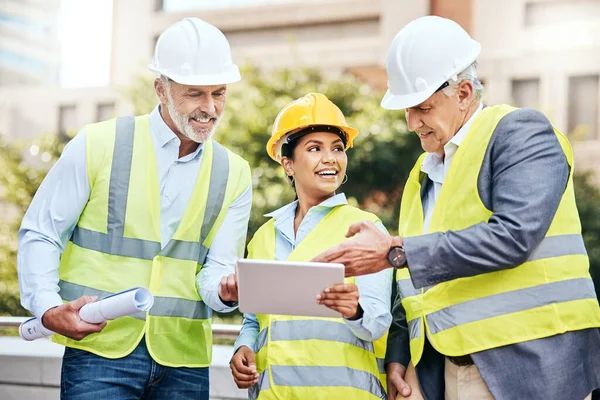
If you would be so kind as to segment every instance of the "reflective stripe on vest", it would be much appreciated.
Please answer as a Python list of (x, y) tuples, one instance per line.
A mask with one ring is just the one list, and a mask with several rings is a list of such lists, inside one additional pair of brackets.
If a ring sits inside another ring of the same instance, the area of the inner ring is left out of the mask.
[[(349, 344), (370, 352), (374, 352), (373, 346), (372, 342), (364, 341), (356, 337), (352, 331), (343, 323), (325, 320), (303, 320), (282, 320), (274, 321), (271, 325), (271, 341), (311, 340), (310, 339), (338, 342)], [(270, 328), (266, 328), (262, 331), (266, 331)]]
[(342, 366), (334, 366), (330, 367), (322, 366), (290, 366), (272, 365), (271, 368), (273, 383), (279, 386), (302, 386), (319, 387), (328, 386), (330, 387), (341, 386), (364, 390), (385, 399), (385, 392), (378, 377), (364, 371)]
[(256, 349), (256, 353), (257, 353), (267, 344), (268, 338), (268, 328), (262, 329), (259, 333), (257, 340)]
[(248, 389), (248, 396), (249, 400), (256, 400), (259, 395), (261, 390), (265, 390), (270, 388), (269, 373), (267, 368), (266, 370), (259, 374), (259, 378), (257, 383)]
[(380, 375), (381, 374), (386, 374), (385, 365), (385, 359), (383, 358), (376, 358), (376, 360)]
[[(356, 389), (363, 390), (383, 399), (387, 397), (386, 393), (378, 377), (364, 371), (342, 366), (294, 366), (272, 365), (270, 368), (274, 385), (286, 387), (294, 386), (299, 387), (350, 387)], [(249, 390), (249, 399), (257, 399), (261, 390), (265, 390), (270, 388), (270, 383), (268, 377), (268, 370), (264, 370), (259, 377), (259, 382)]]
[(409, 336), (411, 340), (412, 339), (420, 338), (422, 333), (421, 332), (421, 320), (422, 319), (419, 318), (408, 321)]
[[(149, 312), (153, 316), (158, 316), (177, 317), (193, 319), (209, 319), (212, 315), (212, 310), (203, 303), (205, 302), (178, 298), (155, 296), (153, 305)], [(60, 295), (63, 300), (72, 301), (82, 296), (96, 296), (100, 299), (115, 294), (113, 293), (61, 280), (59, 281)], [(132, 315), (135, 319), (145, 320), (146, 316), (145, 312), (139, 312)]]
[(398, 290), (403, 298), (414, 296), (421, 294), (422, 290), (420, 289), (416, 289), (413, 284), (411, 279), (409, 278), (407, 279), (399, 279), (397, 282), (397, 286)]
[[(561, 235), (545, 237), (530, 255), (526, 262), (530, 262), (547, 258), (569, 255), (587, 255), (587, 253), (582, 235), (576, 234)], [(399, 279), (397, 282), (397, 287), (403, 298), (414, 296), (421, 294), (421, 289), (417, 289), (413, 286), (411, 278), (407, 279)], [(429, 286), (423, 290), (425, 292), (433, 286)]]
[(427, 323), (432, 334), (460, 325), (484, 319), (526, 310), (560, 302), (565, 302), (584, 299), (590, 299), (597, 298), (592, 280), (585, 278), (579, 278), (550, 283), (498, 294), (463, 302), (431, 313), (426, 316)]
[(223, 204), (228, 180), (223, 178), (229, 175), (229, 163), (227, 151), (223, 146), (214, 141), (212, 142), (213, 150), (212, 165), (208, 195), (204, 219), (202, 223), (200, 241), (192, 242), (172, 239), (161, 252), (160, 242), (124, 237), (125, 217), (133, 151), (135, 121), (134, 117), (118, 117), (116, 121), (116, 131), (109, 190), (107, 233), (98, 232), (76, 226), (71, 239), (77, 246), (113, 255), (151, 260), (157, 255), (184, 260), (196, 261), (200, 264), (204, 264), (208, 250), (203, 244), (217, 218)]

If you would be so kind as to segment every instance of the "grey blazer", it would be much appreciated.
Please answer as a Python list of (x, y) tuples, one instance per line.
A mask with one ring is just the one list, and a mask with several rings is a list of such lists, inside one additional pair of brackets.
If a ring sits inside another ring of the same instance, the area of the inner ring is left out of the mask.
[[(569, 167), (549, 120), (537, 110), (519, 109), (505, 116), (498, 125), (487, 148), (478, 181), (478, 192), (485, 206), (494, 212), (489, 221), (447, 234), (435, 233), (403, 239), (413, 283), (417, 288), (449, 280), (510, 268), (522, 263), (546, 235), (568, 181)], [(582, 400), (595, 388), (600, 387), (600, 330), (588, 329), (475, 353), (472, 357), (490, 391), (496, 399)], [(427, 340), (423, 356), (416, 370), (426, 400), (444, 400), (444, 356), (438, 353)], [(398, 362), (406, 366), (410, 358), (408, 346), (409, 338), (404, 310), (397, 296), (393, 310), (394, 319), (389, 335), (386, 362)], [(423, 183), (424, 188), (432, 183), (425, 175)], [(422, 196), (426, 196), (429, 190), (422, 190)]]

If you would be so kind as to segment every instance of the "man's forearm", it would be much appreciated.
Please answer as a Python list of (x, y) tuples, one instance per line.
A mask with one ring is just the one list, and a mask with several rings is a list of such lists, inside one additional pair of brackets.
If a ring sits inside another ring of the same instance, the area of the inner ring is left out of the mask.
[(54, 245), (44, 241), (32, 232), (26, 232), (20, 241), (19, 250), (17, 261), (18, 265), (18, 273), (20, 286), (21, 304), (35, 316), (40, 319), (48, 309), (62, 305), (62, 300), (59, 294), (59, 275), (58, 271), (60, 252)]

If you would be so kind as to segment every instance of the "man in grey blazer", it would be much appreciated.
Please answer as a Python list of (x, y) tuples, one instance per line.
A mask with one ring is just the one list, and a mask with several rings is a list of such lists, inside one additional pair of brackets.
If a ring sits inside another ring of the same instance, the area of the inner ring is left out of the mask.
[[(426, 399), (511, 399), (578, 400), (590, 398), (592, 390), (600, 385), (600, 311), (590, 276), (572, 189), (571, 152), (567, 141), (540, 112), (529, 109), (512, 110), (506, 106), (486, 107), (481, 103), (482, 86), (476, 76), (476, 61), (481, 46), (453, 21), (437, 17), (422, 17), (403, 27), (390, 46), (386, 65), (390, 87), (381, 105), (389, 109), (405, 109), (409, 129), (418, 134), (425, 152), (411, 174), (402, 200), (400, 230), (404, 237), (388, 237), (367, 221), (351, 226), (348, 236), (353, 238), (319, 255), (314, 261), (344, 263), (347, 276), (373, 273), (392, 266), (399, 269), (399, 294), (394, 306), (394, 322), (389, 334), (386, 364), (390, 397), (411, 395), (411, 387), (403, 379), (412, 356), (420, 386), (413, 389)], [(452, 229), (459, 224), (488, 209), (490, 214), (463, 228)], [(454, 329), (455, 341), (438, 339)], [(544, 280), (544, 274), (557, 274), (563, 277)], [(478, 349), (464, 355), (459, 349)], [(431, 310), (430, 299), (440, 310)], [(520, 284), (520, 290), (506, 289)], [(510, 322), (499, 326), (498, 320)]]

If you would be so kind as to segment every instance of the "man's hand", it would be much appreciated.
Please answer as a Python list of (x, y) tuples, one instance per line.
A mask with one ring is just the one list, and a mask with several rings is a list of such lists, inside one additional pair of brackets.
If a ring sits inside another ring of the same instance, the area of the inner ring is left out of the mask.
[(52, 308), (45, 312), (42, 317), (42, 323), (44, 327), (65, 336), (78, 341), (90, 334), (99, 332), (107, 325), (106, 321), (99, 324), (88, 323), (81, 320), (79, 316), (79, 310), (86, 304), (97, 301), (97, 296), (84, 296), (75, 300), (57, 307)]
[(224, 276), (221, 280), (218, 291), (218, 294), (222, 302), (238, 302), (238, 294), (237, 279), (235, 274), (231, 274), (227, 276)]
[(246, 389), (257, 383), (260, 375), (257, 372), (254, 352), (246, 346), (241, 346), (234, 355), (230, 363), (230, 366), (235, 383), (239, 389)]
[(317, 295), (317, 303), (324, 305), (329, 308), (342, 314), (345, 319), (357, 319), (362, 316), (358, 301), (359, 299), (359, 294), (358, 287), (354, 284), (338, 284), (325, 289), (321, 294)]
[(387, 258), (387, 254), (393, 245), (401, 246), (402, 242), (400, 238), (393, 238), (384, 232), (377, 228), (375, 224), (369, 221), (361, 221), (350, 226), (348, 231), (345, 237), (351, 238), (336, 246), (329, 249), (310, 260), (314, 262), (340, 263), (345, 265), (345, 277), (364, 275), (378, 272), (391, 266)]
[(408, 397), (411, 395), (412, 391), (411, 387), (406, 383), (404, 379), (406, 372), (406, 368), (399, 363), (395, 362), (391, 362), (386, 364), (388, 394), (389, 400), (395, 400), (399, 394), (403, 397)]

